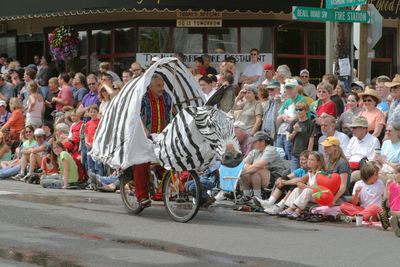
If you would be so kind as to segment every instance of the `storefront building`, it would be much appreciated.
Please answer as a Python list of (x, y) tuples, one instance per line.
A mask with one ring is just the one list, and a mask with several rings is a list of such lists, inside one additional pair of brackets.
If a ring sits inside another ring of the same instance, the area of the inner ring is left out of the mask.
[[(269, 55), (274, 65), (286, 64), (290, 66), (294, 75), (304, 68), (308, 68), (313, 81), (317, 82), (325, 72), (325, 22), (304, 22), (293, 20), (291, 15), (292, 5), (316, 7), (323, 7), (325, 0), (291, 1), (287, 0), (273, 1), (258, 0), (248, 1), (236, 0), (200, 1), (174, 0), (84, 0), (55, 1), (43, 0), (39, 1), (14, 0), (12, 4), (2, 7), (0, 14), (0, 53), (6, 52), (10, 56), (19, 59), (23, 66), (33, 62), (33, 55), (42, 55), (48, 53), (47, 36), (56, 27), (63, 25), (70, 25), (78, 31), (81, 39), (78, 58), (68, 64), (77, 71), (88, 72), (97, 70), (98, 61), (109, 61), (118, 74), (129, 67), (131, 63), (137, 59), (137, 55), (181, 52), (185, 54), (246, 54), (254, 47), (259, 49), (261, 53)], [(391, 76), (398, 72), (399, 60), (399, 25), (397, 4), (390, 0), (371, 0), (383, 16), (383, 36), (374, 48), (376, 57), (372, 61), (372, 76), (383, 74)]]

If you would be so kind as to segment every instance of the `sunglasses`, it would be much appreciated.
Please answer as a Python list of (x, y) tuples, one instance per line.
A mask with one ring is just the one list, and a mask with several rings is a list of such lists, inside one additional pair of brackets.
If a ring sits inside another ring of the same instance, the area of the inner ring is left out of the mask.
[(302, 108), (297, 108), (294, 110), (299, 111), (304, 111), (306, 109)]
[(249, 54), (253, 56), (256, 55), (257, 56), (259, 54), (255, 53), (254, 53)]
[(386, 132), (391, 132), (393, 130), (388, 129), (386, 130), (384, 131)]
[(31, 133), (33, 132), (31, 131), (25, 131), (26, 134)]
[(88, 86), (92, 86), (96, 85), (96, 83), (88, 83)]
[(372, 102), (374, 100), (370, 99), (363, 99), (363, 102)]
[(141, 71), (141, 69), (131, 69), (132, 72)]
[(308, 78), (308, 76), (299, 76), (302, 78)]

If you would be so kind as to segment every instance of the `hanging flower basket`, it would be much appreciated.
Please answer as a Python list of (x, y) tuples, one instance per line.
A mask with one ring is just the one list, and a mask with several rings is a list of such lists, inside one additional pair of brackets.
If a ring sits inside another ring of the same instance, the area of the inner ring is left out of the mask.
[(78, 48), (79, 40), (77, 31), (72, 28), (68, 26), (69, 27), (60, 26), (50, 33), (48, 39), (51, 54), (54, 60), (61, 60), (68, 61), (78, 56)]

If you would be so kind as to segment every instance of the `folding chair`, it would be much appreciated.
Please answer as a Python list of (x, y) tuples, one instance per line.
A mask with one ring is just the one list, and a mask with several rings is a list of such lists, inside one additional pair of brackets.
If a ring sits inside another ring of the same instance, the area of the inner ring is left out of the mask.
[(244, 167), (244, 161), (242, 161), (239, 165), (233, 168), (228, 167), (223, 165), (221, 165), (219, 169), (220, 185), (220, 189), (227, 192), (233, 192), (234, 196), (234, 203), (236, 204), (237, 200), (236, 193), (236, 188), (242, 171)]

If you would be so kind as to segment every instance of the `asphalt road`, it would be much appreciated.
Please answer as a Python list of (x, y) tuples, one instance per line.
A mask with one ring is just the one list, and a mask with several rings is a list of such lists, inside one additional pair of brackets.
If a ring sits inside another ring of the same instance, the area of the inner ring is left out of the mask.
[(206, 210), (201, 210), (191, 222), (185, 224), (173, 222), (168, 216), (162, 205), (156, 205), (146, 210), (138, 216), (133, 216), (126, 213), (118, 194), (88, 191), (43, 189), (38, 186), (11, 181), (0, 181), (0, 266), (170, 266), (305, 266), (398, 266), (400, 241), (392, 232), (370, 227), (356, 227), (352, 224), (328, 223), (313, 224), (305, 222), (296, 222), (264, 215), (260, 213), (246, 213), (234, 211), (225, 205), (215, 205)]

